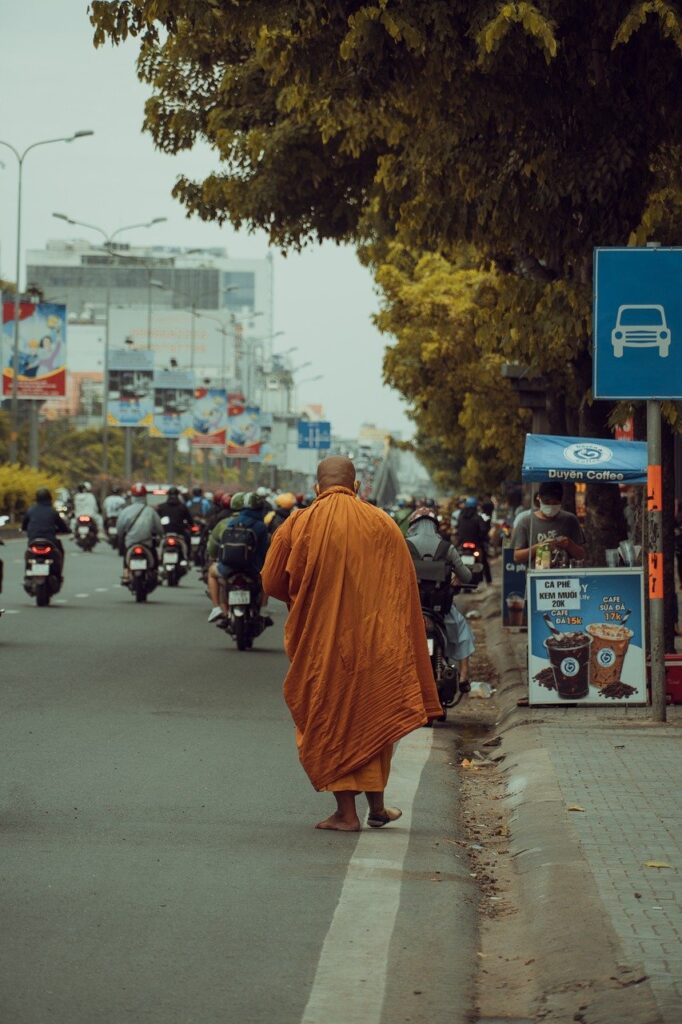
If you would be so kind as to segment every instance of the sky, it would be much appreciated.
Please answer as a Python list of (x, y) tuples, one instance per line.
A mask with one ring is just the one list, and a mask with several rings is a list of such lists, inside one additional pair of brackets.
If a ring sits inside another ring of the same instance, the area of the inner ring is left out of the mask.
[[(151, 138), (141, 131), (146, 88), (135, 77), (136, 43), (94, 50), (85, 0), (21, 0), (0, 18), (2, 36), (0, 137), (20, 150), (36, 141), (91, 129), (95, 136), (70, 143), (37, 148), (26, 157), (23, 178), (22, 250), (43, 248), (48, 238), (72, 238), (77, 230), (52, 218), (54, 210), (112, 231), (123, 225), (165, 216), (168, 221), (149, 230), (125, 235), (131, 243), (195, 247), (222, 246), (235, 258), (263, 258), (268, 250), (264, 234), (249, 234), (187, 218), (183, 207), (169, 194), (180, 173), (201, 179), (218, 165), (207, 146), (173, 157), (155, 151)], [(305, 403), (322, 402), (337, 434), (353, 437), (362, 422), (371, 422), (407, 437), (414, 432), (399, 395), (382, 384), (381, 363), (386, 342), (370, 321), (379, 304), (370, 273), (361, 267), (352, 248), (326, 244), (284, 257), (276, 251), (274, 330), (286, 332), (277, 342), (282, 349), (296, 345), (295, 361), (312, 363), (300, 377), (324, 374), (322, 381), (300, 385), (299, 400)], [(0, 275), (12, 281), (15, 276), (17, 171), (15, 158), (4, 146), (0, 146)]]

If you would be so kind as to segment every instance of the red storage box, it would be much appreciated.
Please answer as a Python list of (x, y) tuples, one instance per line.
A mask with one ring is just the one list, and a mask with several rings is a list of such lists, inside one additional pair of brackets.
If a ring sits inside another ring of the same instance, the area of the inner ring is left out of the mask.
[(665, 654), (666, 691), (668, 703), (677, 704), (682, 704), (682, 654)]

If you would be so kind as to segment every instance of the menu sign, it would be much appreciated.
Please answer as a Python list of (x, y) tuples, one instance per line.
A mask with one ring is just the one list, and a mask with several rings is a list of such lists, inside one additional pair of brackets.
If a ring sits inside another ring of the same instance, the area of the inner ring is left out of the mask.
[(643, 574), (640, 568), (613, 570), (603, 569), (571, 570), (565, 575), (554, 572), (535, 571), (529, 574), (529, 700), (531, 704), (559, 704), (570, 702), (585, 704), (634, 704), (647, 703), (643, 603)]

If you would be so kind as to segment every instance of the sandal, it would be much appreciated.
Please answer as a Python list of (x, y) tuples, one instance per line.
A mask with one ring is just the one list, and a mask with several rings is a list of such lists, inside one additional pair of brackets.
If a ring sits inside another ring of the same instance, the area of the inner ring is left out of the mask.
[(390, 823), (399, 819), (402, 815), (402, 811), (396, 808), (387, 810), (384, 814), (374, 814), (370, 813), (367, 820), (368, 825), (373, 828), (380, 828)]

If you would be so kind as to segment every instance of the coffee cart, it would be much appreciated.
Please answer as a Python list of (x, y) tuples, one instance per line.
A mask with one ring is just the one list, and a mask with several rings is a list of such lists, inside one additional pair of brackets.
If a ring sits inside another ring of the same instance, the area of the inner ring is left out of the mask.
[[(588, 567), (575, 563), (556, 569), (527, 568), (527, 590), (529, 704), (534, 705), (630, 705), (647, 703), (643, 568), (625, 561), (637, 562), (639, 551), (631, 544), (619, 558), (612, 557), (613, 564), (606, 567)], [(548, 480), (577, 483), (646, 484), (647, 474), (646, 443), (529, 434), (526, 440), (522, 473), (524, 482), (536, 483)]]

